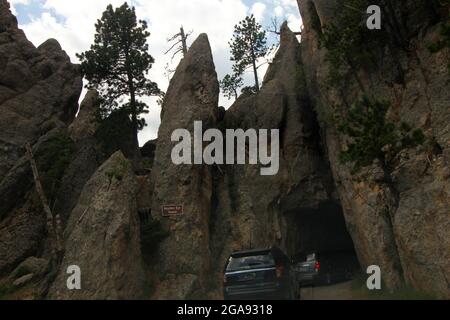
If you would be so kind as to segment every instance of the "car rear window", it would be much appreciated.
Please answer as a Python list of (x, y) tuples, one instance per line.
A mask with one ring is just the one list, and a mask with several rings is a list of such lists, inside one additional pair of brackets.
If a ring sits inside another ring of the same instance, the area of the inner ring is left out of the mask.
[(257, 268), (261, 268), (274, 267), (275, 263), (274, 259), (271, 253), (261, 255), (257, 255), (238, 257), (231, 257), (227, 266), (227, 271), (237, 271), (253, 269)]

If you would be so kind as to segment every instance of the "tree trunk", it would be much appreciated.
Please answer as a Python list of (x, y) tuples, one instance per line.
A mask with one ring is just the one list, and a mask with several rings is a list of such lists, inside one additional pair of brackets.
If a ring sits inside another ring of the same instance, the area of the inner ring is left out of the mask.
[(183, 27), (181, 27), (180, 30), (181, 39), (182, 43), (183, 50), (183, 54), (184, 58), (186, 56), (188, 52), (187, 43), (187, 38)]
[(138, 138), (138, 120), (135, 92), (133, 86), (130, 86), (130, 104), (132, 112), (132, 132), (133, 154), (133, 165), (135, 170), (139, 170), (141, 169), (141, 165), (140, 163), (141, 157)]
[(52, 254), (58, 258), (63, 249), (62, 239), (63, 239), (62, 233), (61, 220), (59, 215), (54, 216), (48, 204), (47, 198), (44, 191), (41, 183), (39, 174), (37, 166), (32, 151), (31, 146), (28, 142), (26, 145), (27, 156), (31, 166), (36, 190), (42, 204), (44, 211), (46, 215), (46, 219), (47, 231), (51, 238)]
[(254, 58), (253, 61), (253, 67), (255, 79), (255, 87), (257, 92), (261, 91), (260, 90), (258, 75), (257, 71), (256, 62)]
[(255, 86), (256, 92), (259, 92), (260, 90), (258, 74), (257, 69), (256, 62), (256, 58), (253, 45), (253, 40), (251, 39), (252, 44), (251, 47), (251, 55), (253, 68), (255, 80)]

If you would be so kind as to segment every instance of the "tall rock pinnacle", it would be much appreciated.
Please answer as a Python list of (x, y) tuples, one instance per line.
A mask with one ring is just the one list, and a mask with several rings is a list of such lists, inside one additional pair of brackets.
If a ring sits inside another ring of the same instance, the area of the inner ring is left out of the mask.
[[(193, 133), (194, 121), (202, 121), (204, 130), (215, 125), (217, 117), (219, 90), (219, 86), (207, 34), (201, 34), (191, 47), (188, 53), (179, 65), (171, 82), (164, 102), (162, 114), (162, 122), (159, 133), (155, 162), (153, 170), (155, 185), (153, 197), (152, 214), (154, 218), (161, 221), (170, 231), (169, 237), (161, 244), (158, 262), (159, 283), (157, 287), (155, 297), (161, 299), (171, 298), (179, 299), (202, 296), (205, 288), (210, 267), (209, 240), (209, 217), (211, 209), (212, 185), (212, 176), (209, 168), (204, 165), (182, 165), (178, 166), (172, 163), (171, 155), (174, 144), (171, 140), (171, 135), (175, 129), (186, 129)], [(178, 216), (164, 217), (163, 208), (171, 205), (184, 207)]]

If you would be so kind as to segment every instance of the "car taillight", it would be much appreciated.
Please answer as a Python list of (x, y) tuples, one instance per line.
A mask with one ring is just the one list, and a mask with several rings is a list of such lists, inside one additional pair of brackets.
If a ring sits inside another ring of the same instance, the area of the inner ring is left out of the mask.
[(321, 267), (320, 262), (316, 262), (315, 265), (315, 270), (318, 271), (319, 271)]
[(281, 278), (283, 275), (284, 270), (284, 266), (279, 265), (279, 266), (276, 267), (276, 274), (277, 278)]

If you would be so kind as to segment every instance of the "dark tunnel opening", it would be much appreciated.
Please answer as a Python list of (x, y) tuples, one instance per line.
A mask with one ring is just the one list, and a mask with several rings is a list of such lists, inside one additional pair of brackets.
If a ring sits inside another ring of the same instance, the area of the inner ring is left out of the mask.
[(287, 242), (288, 246), (287, 249), (295, 265), (301, 265), (312, 259), (319, 263), (320, 271), (314, 282), (306, 283), (309, 285), (329, 285), (351, 280), (361, 269), (355, 249), (353, 241), (348, 231), (342, 209), (339, 203), (335, 202), (329, 202), (316, 208), (305, 208), (288, 212), (285, 216), (287, 220)]

